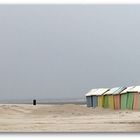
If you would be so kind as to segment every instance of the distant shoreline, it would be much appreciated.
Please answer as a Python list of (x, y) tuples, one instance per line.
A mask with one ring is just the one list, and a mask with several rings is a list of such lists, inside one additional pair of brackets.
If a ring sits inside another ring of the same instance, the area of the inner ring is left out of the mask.
[[(45, 105), (46, 103), (46, 105), (49, 104), (58, 104), (56, 105), (61, 104), (59, 105), (66, 104), (80, 104), (78, 105), (82, 104), (86, 104), (86, 101), (84, 100), (56, 100), (48, 101), (36, 100), (36, 103), (39, 104)], [(21, 100), (16, 101), (10, 100), (12, 101), (0, 101), (0, 104), (33, 104), (32, 100), (30, 101), (26, 101), (28, 100), (24, 101), (19, 101)]]
[(40, 103), (36, 103), (39, 104), (86, 104), (86, 102), (82, 101), (84, 102), (80, 101), (82, 102), (50, 102), (44, 103), (46, 102), (42, 103), (44, 102)]
[[(51, 102), (47, 103), (38, 103), (35, 105), (64, 105), (69, 104), (80, 105), (84, 105), (87, 103), (83, 102), (64, 102), (66, 103), (62, 102)], [(30, 105), (34, 105), (31, 103), (13, 103), (7, 102), (9, 103), (0, 103), (0, 105), (9, 105), (7, 104), (12, 105), (12, 104), (15, 105), (15, 104), (20, 105), (24, 104), (27, 105), (25, 104)]]

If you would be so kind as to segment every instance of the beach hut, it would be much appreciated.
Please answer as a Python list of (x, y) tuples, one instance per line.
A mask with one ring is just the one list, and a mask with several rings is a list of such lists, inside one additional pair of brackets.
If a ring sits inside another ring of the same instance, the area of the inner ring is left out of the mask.
[[(124, 109), (130, 108), (132, 102), (131, 101), (132, 99), (131, 95), (129, 93), (134, 88), (134, 86), (128, 87), (120, 93), (121, 94), (121, 109), (125, 110)], [(130, 102), (131, 102), (131, 103)]]
[(103, 104), (104, 98), (103, 94), (109, 90), (108, 88), (101, 88), (99, 89), (95, 92), (93, 93), (97, 96), (98, 100), (97, 98), (98, 102), (97, 100), (97, 106), (99, 107), (103, 107)]
[(92, 104), (93, 102), (92, 106), (93, 108), (97, 107), (98, 103), (98, 96), (97, 95), (93, 95), (92, 98)]
[[(133, 96), (131, 100), (133, 99), (133, 104), (132, 108), (135, 110), (139, 110), (140, 108), (140, 86), (137, 86), (135, 87), (129, 91), (129, 95), (130, 93), (132, 97)], [(128, 105), (128, 107), (129, 107), (129, 106)], [(131, 107), (131, 106), (130, 105), (130, 107)]]
[(113, 93), (119, 89), (119, 87), (114, 87), (116, 88), (111, 88), (110, 90), (105, 93), (104, 94), (105, 97), (107, 98), (105, 102), (106, 102), (105, 108), (109, 108), (114, 109), (114, 100)]
[(130, 92), (129, 90), (128, 94), (127, 105), (127, 109), (131, 109), (132, 111), (133, 107), (133, 103), (134, 99), (133, 92)]
[(106, 95), (104, 95), (103, 102), (103, 106), (104, 108), (108, 108), (108, 96)]
[(90, 90), (86, 95), (85, 94), (86, 98), (87, 107), (93, 107), (93, 97), (94, 96), (90, 95), (98, 89), (94, 89)]
[(116, 110), (120, 109), (121, 100), (120, 95), (121, 92), (127, 88), (125, 87), (120, 87), (118, 90), (113, 93), (114, 101), (114, 109)]
[(108, 89), (109, 88), (99, 88), (99, 89), (93, 92), (91, 92), (92, 100), (92, 107), (94, 107), (94, 108), (98, 106), (102, 107), (103, 105), (103, 98), (102, 94), (106, 92)]
[(93, 90), (91, 91), (91, 95), (92, 99), (91, 97), (92, 103), (92, 107), (95, 108), (98, 104), (98, 97), (96, 92), (100, 89), (96, 89), (98, 90)]

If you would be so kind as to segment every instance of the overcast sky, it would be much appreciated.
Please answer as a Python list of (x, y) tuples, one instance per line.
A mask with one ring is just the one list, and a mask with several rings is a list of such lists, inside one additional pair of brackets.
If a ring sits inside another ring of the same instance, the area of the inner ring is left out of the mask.
[(123, 5), (77, 5), (43, 5), (45, 6), (37, 5), (8, 6), (1, 5), (0, 8), (0, 100), (8, 99), (30, 99), (34, 98), (41, 99), (47, 99), (51, 98), (55, 99), (60, 98), (84, 98), (84, 94), (93, 88), (106, 87), (140, 85), (140, 5), (131, 5), (127, 6)]

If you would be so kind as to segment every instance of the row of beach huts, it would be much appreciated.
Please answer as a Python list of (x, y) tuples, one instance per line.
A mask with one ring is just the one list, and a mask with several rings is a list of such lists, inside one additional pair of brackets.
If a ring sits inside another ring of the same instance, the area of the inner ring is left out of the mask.
[(86, 99), (87, 107), (94, 107), (92, 108), (99, 107), (108, 108), (117, 110), (120, 109), (125, 110), (123, 109), (140, 110), (140, 86), (131, 86), (129, 87), (116, 87), (109, 89), (110, 88), (105, 88), (93, 89), (86, 94)]

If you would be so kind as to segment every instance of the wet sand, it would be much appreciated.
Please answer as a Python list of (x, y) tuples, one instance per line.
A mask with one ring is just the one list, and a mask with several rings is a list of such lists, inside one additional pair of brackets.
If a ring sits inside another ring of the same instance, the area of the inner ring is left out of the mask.
[(119, 110), (117, 111), (109, 109), (96, 108), (94, 109), (85, 107), (87, 106), (85, 105), (76, 105), (72, 104), (56, 105), (39, 105), (35, 106), (26, 104), (1, 104), (0, 107), (0, 132), (140, 132), (140, 111), (125, 110), (123, 111)]

